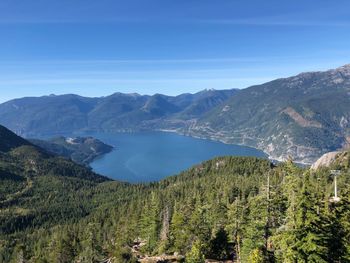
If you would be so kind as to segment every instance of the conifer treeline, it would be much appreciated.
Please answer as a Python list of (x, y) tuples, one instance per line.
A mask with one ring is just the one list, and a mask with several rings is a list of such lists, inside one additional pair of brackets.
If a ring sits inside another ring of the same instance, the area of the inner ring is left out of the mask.
[[(340, 202), (330, 202), (330, 198), (333, 194), (333, 178), (327, 168), (317, 172), (296, 167), (291, 161), (273, 167), (268, 161), (254, 158), (233, 157), (217, 158), (195, 167), (181, 174), (156, 183), (145, 185), (123, 185), (113, 182), (105, 182), (85, 189), (84, 200), (73, 200), (75, 207), (89, 199), (93, 208), (87, 212), (87, 216), (74, 218), (41, 226), (29, 225), (18, 231), (2, 232), (0, 240), (0, 262), (71, 262), (100, 262), (107, 258), (113, 258), (115, 262), (136, 262), (135, 254), (131, 250), (134, 241), (138, 239), (145, 243), (140, 252), (144, 255), (154, 255), (179, 253), (186, 256), (186, 262), (200, 263), (207, 259), (233, 259), (239, 262), (350, 262), (350, 193), (349, 158), (338, 167), (342, 172), (338, 178)], [(0, 225), (7, 223), (2, 220)]]

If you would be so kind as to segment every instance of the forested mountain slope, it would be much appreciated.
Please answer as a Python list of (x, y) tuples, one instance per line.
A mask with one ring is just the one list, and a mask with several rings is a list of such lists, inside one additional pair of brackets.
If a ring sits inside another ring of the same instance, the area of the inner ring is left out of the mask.
[[(8, 233), (13, 233), (15, 230), (21, 232), (28, 228), (49, 227), (62, 222), (73, 222), (77, 219), (86, 216), (95, 205), (90, 202), (89, 193), (89, 189), (109, 179), (95, 174), (88, 169), (63, 158), (55, 156), (38, 147), (34, 146), (27, 141), (17, 136), (5, 128), (1, 126), (0, 145), (6, 145), (0, 148), (0, 232), (2, 237)], [(8, 243), (4, 248), (1, 240), (0, 245), (3, 249), (0, 255), (3, 255), (8, 249)], [(2, 240), (9, 242), (15, 242), (14, 239), (8, 237)], [(0, 257), (0, 262), (8, 262), (7, 260), (3, 261)]]
[[(0, 262), (18, 262), (18, 258), (36, 262), (104, 262), (108, 259), (112, 262), (136, 262), (147, 256), (177, 253), (185, 256), (187, 262), (204, 262), (204, 258), (240, 260), (245, 262), (350, 262), (350, 176), (350, 155), (346, 153), (334, 162), (331, 167), (312, 172), (298, 167), (289, 162), (274, 166), (266, 160), (238, 157), (220, 157), (200, 164), (176, 176), (170, 177), (157, 183), (133, 185), (107, 181), (68, 161), (49, 156), (37, 150), (28, 155), (28, 146), (23, 146), (2, 155), (1, 164), (1, 180), (10, 186), (0, 190), (2, 194), (0, 221)], [(341, 173), (338, 177), (339, 202), (332, 202), (334, 181), (328, 169), (340, 169)], [(32, 181), (32, 185), (24, 193), (23, 174)], [(7, 189), (12, 189), (12, 193), (6, 193)]]
[(347, 147), (350, 141), (350, 64), (336, 69), (323, 72), (315, 72), (303, 73), (293, 77), (275, 80), (267, 83), (242, 90), (233, 97), (207, 114), (192, 126), (189, 133), (222, 140), (226, 142), (242, 144), (259, 148), (271, 155), (274, 159), (285, 160), (291, 155), (295, 161), (311, 163), (324, 153)]
[(79, 164), (89, 166), (90, 163), (96, 158), (112, 151), (113, 147), (104, 143), (96, 138), (88, 137), (84, 137), (68, 138), (61, 136), (46, 140), (36, 139), (30, 139), (29, 141), (34, 144), (46, 150), (51, 153), (68, 158)]
[(10, 131), (6, 128), (0, 125), (0, 152), (7, 152), (17, 147), (27, 145), (31, 145), (29, 142), (18, 136)]
[(167, 96), (159, 94), (151, 96), (135, 94), (130, 94), (116, 93), (110, 96), (97, 98), (87, 98), (75, 95), (69, 95), (36, 97), (17, 99), (1, 104), (0, 105), (0, 123), (14, 131), (18, 134), (34, 138), (40, 135), (62, 134), (75, 132), (84, 130), (105, 131), (116, 131), (152, 129), (159, 129), (163, 127), (182, 127), (186, 125), (186, 121), (200, 116), (212, 109), (232, 96), (238, 91), (235, 90), (205, 90), (195, 94), (184, 94), (177, 96)]

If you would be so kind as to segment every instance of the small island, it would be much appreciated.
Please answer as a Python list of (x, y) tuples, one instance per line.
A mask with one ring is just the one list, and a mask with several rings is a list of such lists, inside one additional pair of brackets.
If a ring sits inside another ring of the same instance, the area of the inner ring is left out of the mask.
[(108, 145), (97, 139), (92, 137), (75, 137), (75, 138), (60, 136), (47, 140), (31, 139), (30, 142), (42, 148), (51, 153), (69, 158), (75, 162), (82, 165), (89, 166), (89, 164), (97, 158), (112, 151), (114, 147)]

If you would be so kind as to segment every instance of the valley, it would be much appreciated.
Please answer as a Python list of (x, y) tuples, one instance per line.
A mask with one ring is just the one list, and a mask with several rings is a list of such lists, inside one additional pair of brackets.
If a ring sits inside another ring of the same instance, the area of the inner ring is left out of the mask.
[(102, 98), (88, 98), (75, 95), (48, 96), (17, 99), (0, 104), (0, 122), (18, 134), (27, 137), (37, 137), (54, 134), (69, 134), (75, 132), (129, 132), (152, 131), (169, 131), (184, 135), (252, 147), (262, 150), (275, 160), (284, 161), (291, 157), (298, 163), (311, 164), (324, 153), (344, 148), (348, 143), (350, 119), (349, 99), (350, 66), (346, 65), (336, 69), (320, 72), (308, 72), (240, 90), (207, 90), (194, 94), (183, 94), (176, 96), (169, 96), (158, 94), (152, 96), (118, 93)]

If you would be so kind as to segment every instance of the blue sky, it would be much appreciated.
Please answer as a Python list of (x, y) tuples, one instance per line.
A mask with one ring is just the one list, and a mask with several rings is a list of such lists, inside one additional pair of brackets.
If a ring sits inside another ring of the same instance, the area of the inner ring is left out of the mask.
[(350, 1), (346, 0), (329, 1), (323, 0), (298, 0), (294, 1), (270, 0), (263, 1), (259, 0), (119, 0), (0, 0), (0, 102), (19, 97), (53, 94), (74, 93), (89, 96), (102, 96), (117, 92), (137, 92), (143, 94), (161, 93), (174, 95), (186, 92), (194, 92), (208, 88), (222, 89), (241, 88), (265, 82), (276, 78), (289, 76), (303, 71), (322, 70), (350, 63)]

